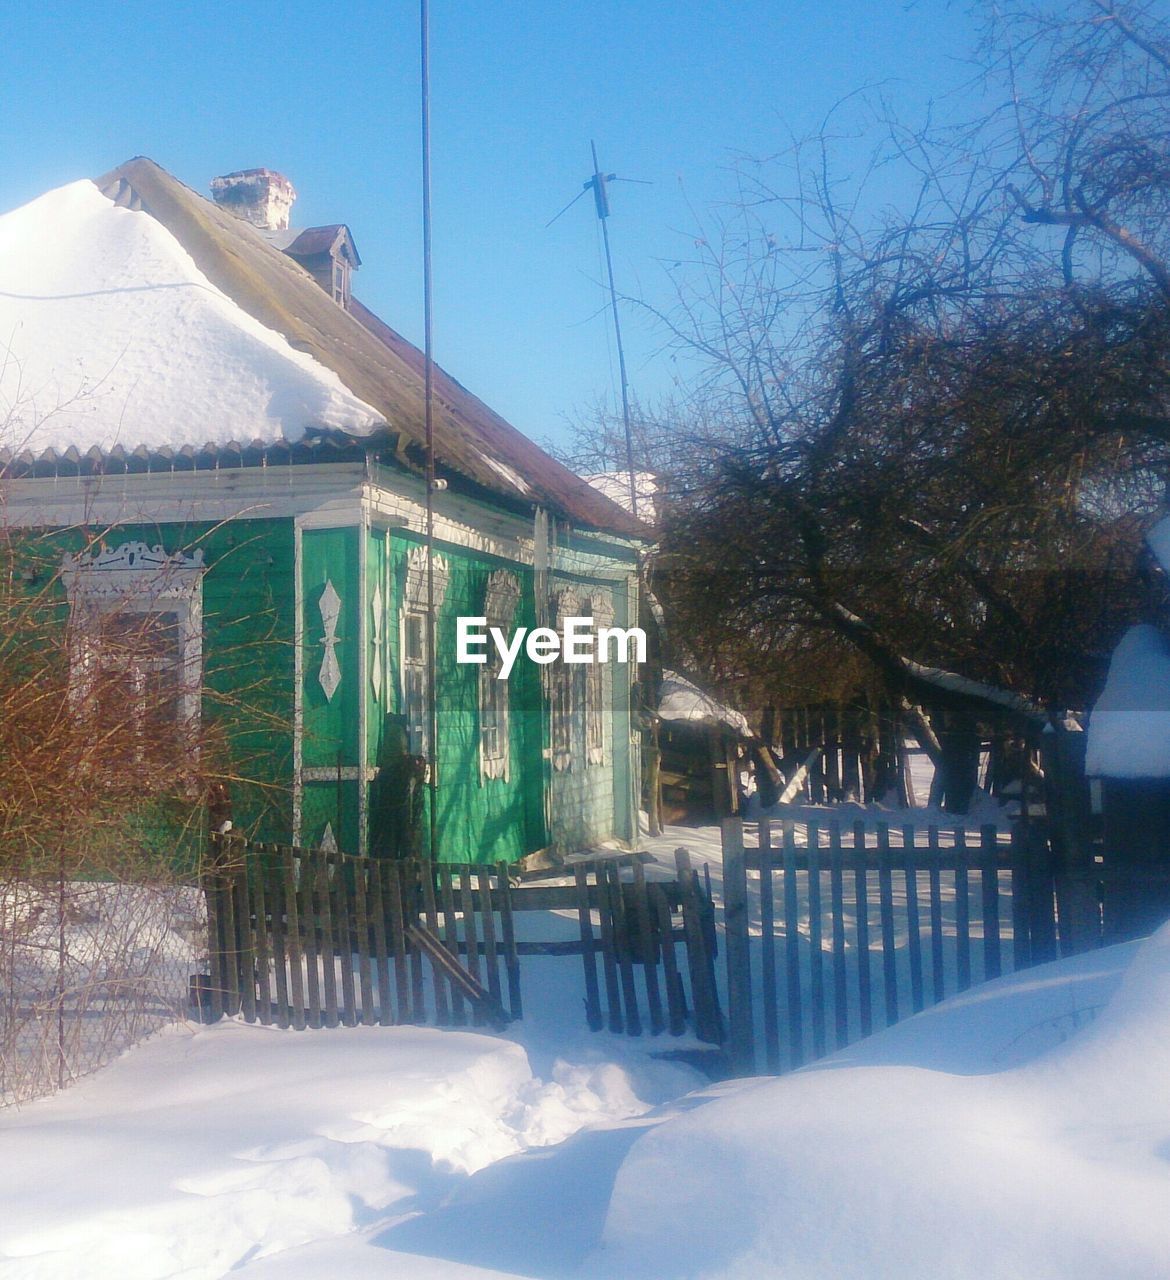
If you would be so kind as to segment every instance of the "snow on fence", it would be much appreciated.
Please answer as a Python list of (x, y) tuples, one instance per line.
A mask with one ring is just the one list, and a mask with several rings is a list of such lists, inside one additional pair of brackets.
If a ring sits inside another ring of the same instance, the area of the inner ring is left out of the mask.
[(772, 1073), (810, 1061), (973, 985), (1054, 955), (1053, 884), (1031, 852), (1028, 835), (984, 825), (974, 836), (961, 826), (954, 828), (852, 824), (784, 821), (777, 831), (768, 820), (760, 820), (758, 845), (745, 847), (742, 821), (730, 818), (723, 823), (724, 894), (731, 1060), (737, 1072), (752, 1073), (761, 1043), (765, 1068)]
[(169, 883), (142, 884), (21, 877), (0, 883), (0, 1106), (16, 1104), (53, 1091), (102, 1066), (146, 1036), (186, 1015), (189, 975), (198, 965), (199, 946), (204, 934), (202, 895), (194, 888)]

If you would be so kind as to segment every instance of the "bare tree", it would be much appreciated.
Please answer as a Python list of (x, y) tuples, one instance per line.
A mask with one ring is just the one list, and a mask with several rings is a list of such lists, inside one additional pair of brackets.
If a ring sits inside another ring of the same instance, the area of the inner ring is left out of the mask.
[[(833, 181), (833, 127), (762, 166), (743, 164), (734, 201), (714, 228), (700, 228), (691, 260), (676, 265), (680, 305), (666, 319), (676, 339), (707, 362), (695, 399), (708, 430), (708, 451), (685, 456), (663, 521), (664, 602), (695, 650), (741, 687), (796, 666), (827, 694), (839, 687), (851, 652), (879, 676), (894, 699), (922, 709), (945, 747), (983, 723), (1032, 734), (1056, 709), (1088, 705), (1119, 629), (1151, 601), (1138, 561), (1142, 530), (1160, 499), (1170, 437), (1170, 254), (1168, 118), (1170, 43), (1153, 5), (1085, 0), (1054, 18), (1029, 7), (993, 15), (983, 49), (990, 85), (1004, 89), (1003, 105), (973, 128), (908, 131), (889, 121), (872, 169), (896, 167), (913, 197), (907, 210), (868, 218), (855, 186)], [(956, 751), (967, 761), (948, 798), (960, 808), (970, 787), (970, 751)]]

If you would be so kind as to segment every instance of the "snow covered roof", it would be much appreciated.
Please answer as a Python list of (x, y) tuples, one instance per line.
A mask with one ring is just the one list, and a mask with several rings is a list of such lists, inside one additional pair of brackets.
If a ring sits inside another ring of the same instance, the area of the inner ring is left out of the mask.
[[(139, 156), (95, 181), (70, 184), (0, 219), (0, 423), (11, 416), (0, 454), (32, 460), (107, 451), (168, 450), (295, 443), (317, 428), (342, 441), (368, 441), (421, 465), (425, 432), (423, 358), (420, 352), (355, 299), (343, 310), (297, 262), (267, 242), (260, 231), (189, 189), (148, 159)], [(539, 505), (579, 525), (645, 538), (647, 528), (539, 448), (440, 369), (435, 368), (434, 442), (440, 474), (529, 506)]]
[(1090, 715), (1086, 753), (1086, 771), (1089, 776), (1133, 779), (1170, 777), (1170, 643), (1160, 629), (1145, 624), (1130, 628), (1113, 654), (1104, 690)]
[(664, 670), (658, 712), (660, 718), (667, 721), (700, 722), (723, 724), (746, 736), (751, 736), (750, 726), (743, 715), (704, 692), (683, 676), (670, 670)]
[(382, 413), (350, 392), (332, 371), (251, 316), (209, 281), (175, 237), (148, 213), (118, 207), (90, 181), (79, 181), (48, 193), (0, 218), (0, 333), (6, 346), (0, 360), (0, 417), (5, 445), (16, 452), (125, 449), (300, 440), (310, 428), (334, 428), (355, 436), (366, 436), (384, 423)]
[[(591, 474), (584, 477), (591, 486), (627, 511), (631, 510), (629, 470), (616, 471)], [(659, 490), (658, 479), (654, 473), (646, 471), (634, 471), (635, 490), (641, 520), (653, 519)]]

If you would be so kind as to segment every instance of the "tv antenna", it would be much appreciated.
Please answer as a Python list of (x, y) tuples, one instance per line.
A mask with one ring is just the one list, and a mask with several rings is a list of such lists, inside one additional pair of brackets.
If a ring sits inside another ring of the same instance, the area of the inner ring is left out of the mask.
[(552, 225), (588, 191), (592, 189), (597, 217), (601, 225), (613, 322), (618, 356), (631, 511), (634, 517), (638, 519), (637, 487), (634, 466), (628, 384), (607, 222), (610, 212), (608, 184), (613, 181), (638, 182), (650, 186), (646, 180), (622, 178), (615, 174), (601, 172), (595, 142), (591, 141), (591, 147), (594, 171), (583, 187), (546, 225), (546, 229)]

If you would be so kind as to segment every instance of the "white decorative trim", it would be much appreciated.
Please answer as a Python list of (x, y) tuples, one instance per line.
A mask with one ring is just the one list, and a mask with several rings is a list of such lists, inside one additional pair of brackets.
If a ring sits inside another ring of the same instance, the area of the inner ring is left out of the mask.
[[(409, 748), (412, 754), (430, 757), (430, 718), (427, 696), (426, 656), (431, 648), (428, 637), (444, 601), (450, 578), (449, 568), (445, 558), (436, 552), (433, 557), (433, 585), (432, 616), (427, 613), (427, 574), (428, 550), (425, 545), (416, 545), (408, 552), (401, 610), (399, 614), (400, 643), (399, 647), (400, 707), (406, 721)], [(419, 627), (419, 651), (409, 657), (408, 628), (411, 619), (417, 620)]]
[[(369, 667), (369, 625), (367, 612), (361, 607), (368, 585), (368, 549), (369, 528), (368, 521), (363, 513), (358, 545), (358, 576), (360, 585), (358, 596), (358, 703), (357, 744), (356, 757), (359, 767), (364, 771), (367, 762), (368, 744), (368, 700), (366, 690)], [(369, 797), (367, 788), (360, 784), (357, 789), (358, 847), (356, 852), (364, 857), (368, 850)]]
[(193, 735), (200, 721), (202, 689), (202, 577), (206, 569), (201, 548), (188, 555), (182, 552), (167, 553), (162, 546), (132, 540), (112, 550), (103, 545), (91, 552), (63, 556), (59, 575), (69, 597), (70, 701), (76, 707), (83, 706), (91, 691), (101, 660), (101, 618), (118, 613), (148, 614), (165, 612), (175, 614), (178, 631), (179, 671), (176, 713), (179, 729)]
[(384, 670), (384, 627), (385, 605), (380, 581), (375, 583), (370, 603), (371, 613), (371, 637), (372, 659), (370, 678), (374, 701), (380, 703), (382, 697)]
[(322, 644), (324, 651), (318, 680), (330, 703), (341, 680), (341, 669), (336, 653), (338, 642), (337, 633), (342, 602), (331, 582), (327, 577), (318, 605), (324, 629)]
[(303, 535), (301, 526), (298, 521), (293, 530), (294, 574), (294, 691), (292, 836), (294, 845), (300, 843), (302, 824), (303, 784), (304, 686), (304, 592), (303, 569)]
[[(556, 772), (570, 772), (573, 768), (578, 736), (575, 723), (578, 705), (577, 673), (580, 668), (559, 659), (550, 665), (550, 738), (553, 766)], [(553, 622), (555, 629), (562, 630), (565, 618), (580, 616), (580, 602), (575, 588), (567, 587), (559, 590), (554, 597)]]
[[(584, 731), (587, 766), (602, 766), (607, 762), (606, 744), (611, 735), (609, 722), (612, 714), (612, 663), (596, 660), (593, 664), (585, 666)], [(589, 596), (589, 607), (596, 635), (602, 627), (611, 627), (615, 614), (612, 597), (600, 589), (594, 589)]]
[(191, 573), (201, 574), (205, 569), (202, 548), (196, 548), (189, 556), (182, 552), (167, 553), (161, 545), (151, 546), (141, 540), (122, 544), (112, 551), (103, 544), (96, 550), (75, 556), (64, 554), (60, 573), (68, 589), (78, 572), (100, 571), (104, 574), (122, 573), (136, 577), (95, 579), (87, 591), (92, 594), (139, 594), (140, 589), (154, 590), (161, 594), (176, 595), (187, 589)]
[[(427, 549), (424, 545), (413, 546), (408, 554), (404, 601), (407, 609), (412, 612), (425, 612), (427, 605)], [(449, 568), (446, 559), (436, 552), (433, 559), (433, 609), (437, 613), (442, 606), (450, 580)]]
[(330, 821), (327, 821), (318, 846), (321, 851), (328, 853), (335, 853), (339, 852), (337, 841)]
[[(509, 681), (498, 679), (500, 660), (498, 650), (493, 647), (489, 650), (488, 661), (479, 667), (478, 687), (480, 720), (479, 751), (481, 781), (489, 779), (510, 779), (510, 712)], [(484, 611), (488, 627), (496, 627), (506, 633), (511, 629), (519, 602), (521, 590), (518, 576), (500, 568), (489, 575), (485, 592)], [(494, 711), (495, 742), (489, 750), (487, 736), (489, 707)]]
[(359, 781), (372, 782), (379, 774), (378, 767), (346, 765), (339, 768), (335, 766), (306, 766), (302, 772), (303, 781), (307, 783), (335, 783), (339, 780), (343, 781)]

